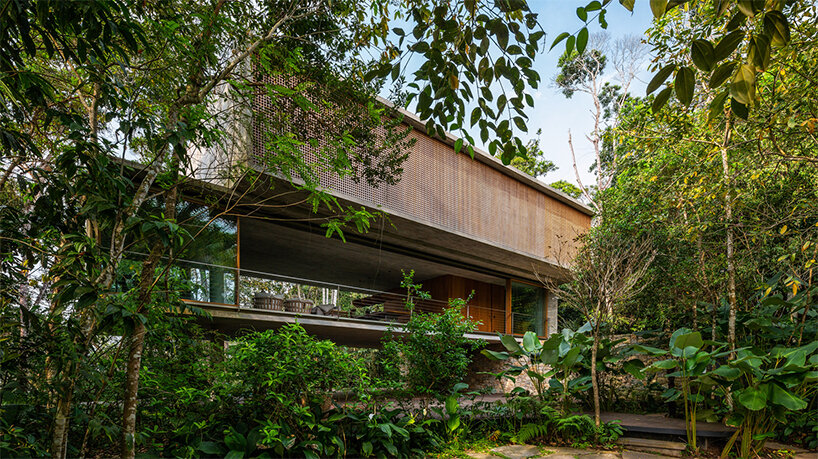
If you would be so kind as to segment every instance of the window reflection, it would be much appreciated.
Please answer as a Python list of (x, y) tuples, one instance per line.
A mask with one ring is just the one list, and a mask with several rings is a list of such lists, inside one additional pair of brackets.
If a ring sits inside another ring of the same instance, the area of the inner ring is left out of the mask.
[(190, 286), (183, 298), (199, 301), (231, 304), (235, 303), (237, 252), (237, 224), (235, 218), (225, 217), (216, 217), (216, 212), (203, 205), (189, 202), (182, 202), (177, 211), (177, 221), (193, 238), (184, 253), (180, 254), (180, 261), (175, 264), (184, 274), (189, 281)]
[(516, 282), (512, 282), (511, 295), (512, 325), (513, 323), (512, 332), (516, 334), (522, 334), (528, 331), (534, 332), (540, 336), (544, 336), (546, 328), (545, 303), (545, 289), (532, 285)]

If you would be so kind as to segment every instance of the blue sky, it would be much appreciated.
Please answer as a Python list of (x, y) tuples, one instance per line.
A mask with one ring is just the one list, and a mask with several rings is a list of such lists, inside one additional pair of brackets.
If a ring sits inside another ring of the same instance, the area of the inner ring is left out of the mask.
[[(576, 183), (569, 149), (567, 144), (568, 130), (572, 131), (579, 169), (583, 180), (587, 184), (592, 182), (588, 168), (593, 162), (593, 149), (583, 136), (593, 128), (590, 111), (592, 104), (590, 97), (582, 94), (575, 94), (572, 99), (567, 99), (550, 83), (557, 72), (557, 61), (564, 47), (560, 44), (552, 51), (537, 55), (534, 67), (540, 74), (543, 81), (535, 95), (535, 107), (529, 113), (529, 136), (533, 137), (538, 129), (542, 129), (541, 146), (547, 157), (557, 165), (560, 169), (547, 175), (544, 180), (549, 183), (561, 179)], [(572, 0), (530, 0), (529, 4), (539, 15), (539, 21), (548, 36), (548, 47), (555, 36), (564, 31), (575, 32), (582, 26), (575, 13), (576, 7), (588, 3)], [(633, 15), (615, 1), (608, 6), (608, 32), (611, 38), (630, 34), (642, 37), (646, 29), (651, 25), (652, 15), (647, 1), (637, 0)], [(643, 97), (648, 75), (643, 73), (630, 89), (632, 94)], [(601, 30), (597, 25), (592, 32)]]
[[(551, 52), (547, 51), (554, 38), (563, 32), (576, 33), (583, 25), (576, 13), (577, 7), (586, 5), (590, 0), (529, 0), (530, 8), (539, 14), (539, 21), (546, 34), (544, 49), (535, 58), (533, 67), (541, 75), (541, 82), (537, 90), (533, 91), (535, 106), (527, 111), (529, 116), (528, 133), (519, 133), (524, 141), (536, 137), (536, 132), (541, 128), (540, 145), (546, 155), (559, 169), (542, 178), (547, 183), (562, 180), (577, 183), (570, 152), (567, 142), (569, 128), (573, 136), (578, 166), (583, 181), (587, 186), (594, 182), (592, 174), (588, 170), (594, 160), (593, 148), (584, 136), (594, 127), (590, 110), (593, 106), (590, 96), (577, 93), (571, 99), (567, 99), (554, 87), (552, 82), (557, 72), (557, 62), (564, 49), (564, 42), (556, 46)], [(612, 40), (624, 35), (634, 35), (642, 37), (653, 19), (648, 0), (637, 0), (634, 12), (630, 13), (615, 0), (608, 7), (607, 19), (608, 25), (607, 32)], [(646, 71), (632, 83), (631, 94), (644, 96), (646, 84), (650, 77)], [(470, 131), (481, 149), (488, 151), (480, 142), (480, 135), (475, 128)], [(604, 31), (594, 21), (589, 28), (591, 33)], [(408, 110), (414, 111), (413, 103)], [(472, 111), (469, 105), (467, 113)], [(596, 12), (589, 15), (595, 17)]]

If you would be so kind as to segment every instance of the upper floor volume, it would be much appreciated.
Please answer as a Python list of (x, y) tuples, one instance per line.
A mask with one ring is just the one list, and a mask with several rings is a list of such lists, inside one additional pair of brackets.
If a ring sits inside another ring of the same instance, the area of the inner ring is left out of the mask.
[[(457, 154), (454, 150), (456, 138), (448, 134), (443, 138), (427, 133), (423, 121), (411, 113), (398, 108), (402, 118), (398, 128), (412, 128), (404, 145), (406, 154), (392, 183), (373, 184), (367, 180), (316, 169), (321, 186), (344, 203), (382, 211), (389, 215), (389, 223), (358, 237), (397, 250), (408, 251), (426, 258), (441, 259), (509, 277), (535, 281), (541, 276), (561, 277), (565, 275), (564, 265), (576, 251), (576, 238), (590, 227), (592, 211), (582, 203), (513, 168), (505, 166), (495, 157), (475, 148), (474, 159), (463, 152)], [(232, 107), (229, 96), (219, 100), (223, 113), (229, 114), (232, 144), (199, 151), (193, 173), (194, 177), (218, 181), (219, 171), (228, 165), (244, 164), (268, 175), (277, 188), (268, 198), (280, 195), (287, 182), (267, 165), (276, 148), (269, 141), (274, 135), (295, 130), (310, 142), (300, 142), (296, 147), (307, 161), (315, 162), (332, 140), (328, 133), (346, 120), (329, 117), (319, 109), (303, 110), (291, 98), (271, 96), (264, 86), (295, 87), (302, 82), (290, 77), (261, 75), (256, 77), (260, 83), (250, 106)], [(376, 128), (375, 141), (391, 135), (383, 128)], [(376, 162), (384, 158), (362, 157), (359, 161)], [(294, 210), (281, 207), (281, 212), (291, 216)], [(379, 100), (387, 107), (390, 102)]]

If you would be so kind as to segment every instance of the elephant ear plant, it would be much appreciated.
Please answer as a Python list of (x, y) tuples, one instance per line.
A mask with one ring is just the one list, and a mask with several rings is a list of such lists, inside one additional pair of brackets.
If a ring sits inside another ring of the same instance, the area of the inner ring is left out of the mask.
[(549, 387), (558, 389), (561, 394), (561, 403), (563, 411), (567, 411), (567, 395), (572, 388), (581, 386), (587, 380), (569, 380), (571, 375), (580, 370), (583, 353), (593, 341), (580, 332), (575, 332), (565, 329), (562, 333), (553, 335), (548, 339), (541, 342), (534, 332), (526, 332), (522, 339), (522, 346), (512, 335), (500, 335), (501, 341), (507, 351), (499, 352), (485, 349), (481, 353), (491, 360), (507, 360), (512, 359), (513, 363), (503, 371), (495, 375), (499, 378), (505, 378), (515, 381), (520, 375), (525, 374), (531, 382), (540, 400), (544, 399)]
[[(699, 406), (717, 385), (712, 379), (703, 378), (713, 366), (715, 359), (726, 356), (730, 352), (719, 352), (726, 346), (718, 343), (705, 343), (700, 333), (683, 328), (672, 333), (669, 344), (669, 351), (647, 346), (633, 345), (634, 350), (654, 356), (667, 356), (667, 359), (657, 361), (646, 367), (643, 371), (647, 372), (651, 371), (674, 370), (666, 376), (677, 378), (680, 382), (681, 390), (673, 388), (666, 391), (663, 395), (669, 403), (681, 398), (684, 408), (687, 441), (689, 449), (695, 454), (698, 450), (696, 428)], [(712, 350), (705, 350), (705, 344), (712, 344)]]
[(766, 352), (753, 349), (740, 349), (736, 351), (735, 358), (720, 366), (709, 374), (709, 378), (724, 385), (735, 401), (735, 410), (726, 422), (738, 428), (723, 450), (722, 457), (726, 457), (737, 443), (740, 457), (751, 457), (762, 449), (767, 439), (773, 437), (779, 424), (786, 425), (791, 415), (807, 407), (807, 402), (818, 389), (818, 340), (796, 348), (777, 346)]

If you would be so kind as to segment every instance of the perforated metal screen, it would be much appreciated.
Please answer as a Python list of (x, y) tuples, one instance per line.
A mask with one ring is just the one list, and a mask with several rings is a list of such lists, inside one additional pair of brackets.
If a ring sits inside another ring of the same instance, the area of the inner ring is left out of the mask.
[[(451, 147), (416, 130), (409, 135), (417, 140), (403, 165), (403, 174), (395, 185), (382, 184), (374, 188), (364, 180), (356, 181), (349, 177), (341, 178), (331, 173), (319, 172), (320, 184), (336, 192), (341, 197), (349, 197), (374, 207), (486, 241), (494, 245), (540, 257), (555, 259), (559, 250), (561, 259), (574, 250), (573, 239), (588, 228), (590, 221), (588, 216), (525, 184), (463, 154), (455, 154)], [(318, 151), (331, 144), (324, 134), (331, 119), (322, 118), (318, 112), (300, 113), (296, 120), (291, 102), (282, 99), (272, 100), (261, 89), (256, 96), (253, 132), (253, 156), (258, 165), (268, 164), (264, 158), (273, 153), (266, 140), (268, 129), (275, 129), (279, 135), (290, 129), (304, 129), (314, 141), (314, 145), (303, 145), (298, 150), (311, 162), (315, 163)], [(266, 77), (262, 81), (283, 84), (283, 80)]]

